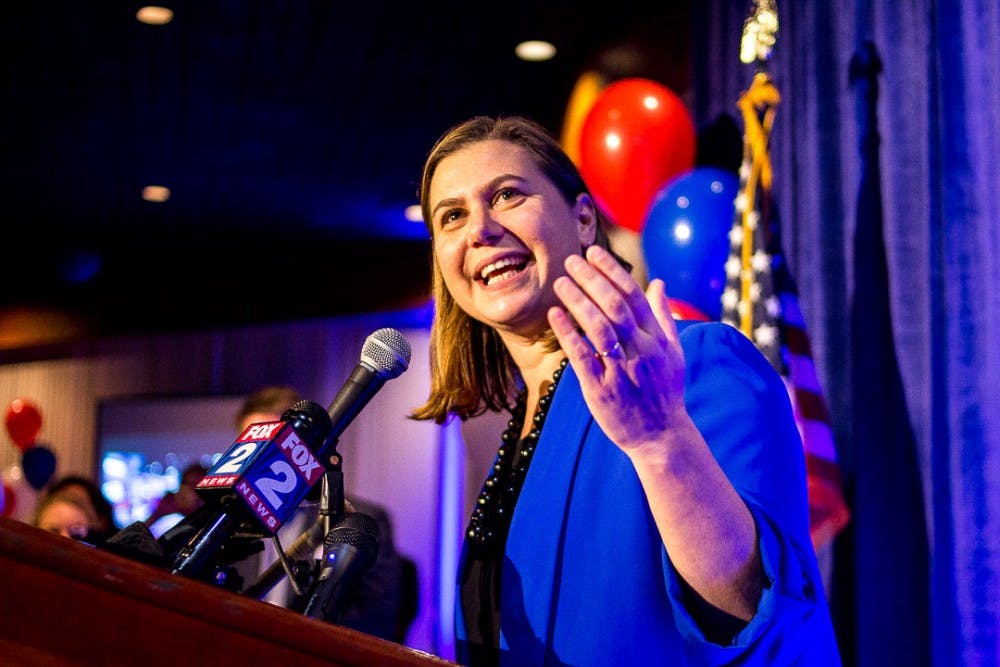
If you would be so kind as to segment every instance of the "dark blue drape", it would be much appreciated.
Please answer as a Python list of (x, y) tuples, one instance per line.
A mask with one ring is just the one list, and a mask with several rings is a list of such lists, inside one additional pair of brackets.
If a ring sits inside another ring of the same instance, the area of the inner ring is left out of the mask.
[[(835, 543), (830, 596), (846, 665), (1000, 665), (1000, 361), (1000, 93), (1000, 4), (993, 0), (856, 0), (842, 3), (778, 2), (780, 26), (768, 69), (782, 97), (772, 136), (775, 198), (782, 213), (786, 257), (798, 283), (801, 309), (810, 329), (817, 367), (827, 400), (854, 521)], [(740, 34), (752, 1), (713, 0), (693, 6), (693, 110), (698, 123), (731, 112), (753, 73), (738, 60)], [(849, 82), (851, 60), (859, 66), (876, 51), (881, 57), (882, 73)]]
[[(853, 248), (855, 286), (851, 312), (851, 346), (853, 419), (849, 452), (854, 456), (842, 462), (847, 498), (855, 519), (842, 536), (835, 551), (833, 586), (831, 592), (845, 663), (853, 664), (863, 657), (866, 664), (930, 665), (929, 549), (916, 444), (910, 423), (892, 332), (891, 311), (882, 206), (877, 107), (878, 79), (883, 67), (873, 44), (867, 41), (851, 60), (850, 79), (856, 94), (856, 120), (859, 133), (860, 175)], [(910, 637), (906, 642), (881, 641), (886, 637)]]

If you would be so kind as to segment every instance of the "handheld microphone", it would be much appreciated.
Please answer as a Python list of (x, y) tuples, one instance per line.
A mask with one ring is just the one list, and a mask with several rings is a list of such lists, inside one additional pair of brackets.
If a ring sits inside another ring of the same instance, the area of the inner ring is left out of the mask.
[(408, 341), (398, 330), (391, 328), (382, 328), (369, 335), (363, 346), (359, 364), (334, 398), (327, 409), (332, 425), (324, 446), (324, 450), (334, 445), (342, 433), (386, 381), (397, 377), (407, 370), (411, 357), (411, 347)]
[[(313, 484), (321, 478), (324, 468), (313, 452), (323, 444), (331, 426), (329, 416), (321, 406), (310, 401), (300, 401), (284, 412), (281, 421), (250, 424), (194, 488), (205, 501), (204, 512), (198, 513), (194, 534), (177, 554), (173, 565), (175, 573), (198, 576), (227, 538), (239, 527), (246, 525), (249, 531), (272, 536), (292, 514)], [(173, 543), (175, 534), (184, 530), (184, 525), (161, 536), (161, 544)]]
[(378, 557), (379, 545), (378, 526), (374, 519), (364, 513), (352, 512), (345, 517), (342, 522), (332, 529), (324, 540), (324, 550), (321, 570), (303, 613), (306, 617), (338, 623), (344, 613), (346, 601), (358, 581), (374, 564)]
[(313, 454), (323, 443), (330, 427), (329, 417), (319, 404), (301, 400), (283, 413), (281, 421), (256, 423), (248, 426), (229, 449), (208, 471), (194, 488), (207, 503), (221, 499), (234, 492), (241, 497), (264, 531), (270, 536), (288, 519), (309, 490), (323, 475), (323, 467)]

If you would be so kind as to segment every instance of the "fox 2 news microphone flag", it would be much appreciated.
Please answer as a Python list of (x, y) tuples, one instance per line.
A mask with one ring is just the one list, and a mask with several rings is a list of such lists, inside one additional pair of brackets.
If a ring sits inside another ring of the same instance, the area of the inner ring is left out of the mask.
[(772, 211), (772, 178), (768, 142), (779, 95), (766, 73), (758, 72), (738, 103), (745, 125), (743, 159), (740, 171), (740, 188), (734, 203), (734, 223), (730, 233), (731, 250), (725, 268), (727, 283), (722, 296), (722, 321), (736, 327), (752, 340), (784, 379), (790, 395), (795, 417), (803, 443), (806, 459), (811, 538), (815, 549), (828, 545), (849, 522), (850, 514), (843, 496), (841, 478), (826, 402), (814, 366), (809, 337), (798, 303), (797, 290), (782, 252), (777, 218)]

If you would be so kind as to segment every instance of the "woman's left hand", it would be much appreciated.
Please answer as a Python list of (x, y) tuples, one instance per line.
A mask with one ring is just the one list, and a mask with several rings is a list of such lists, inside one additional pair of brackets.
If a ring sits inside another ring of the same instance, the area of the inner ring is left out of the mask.
[(549, 322), (580, 381), (584, 397), (595, 419), (607, 435), (630, 456), (648, 448), (662, 447), (674, 427), (690, 423), (683, 401), (684, 379), (684, 360), (676, 326), (670, 312), (662, 280), (653, 280), (645, 293), (625, 268), (609, 252), (598, 246), (591, 246), (586, 252), (586, 259), (576, 254), (565, 260), (568, 277), (557, 278), (554, 287), (565, 308), (551, 308), (548, 314)]
[(548, 319), (578, 377), (590, 412), (608, 437), (631, 459), (641, 482), (666, 550), (682, 579), (708, 604), (748, 622), (756, 612), (764, 582), (753, 517), (717, 462), (687, 412), (684, 401), (685, 360), (661, 280), (653, 280), (645, 293), (610, 253), (598, 247), (589, 248), (585, 260), (577, 255), (566, 260), (568, 275), (555, 280), (555, 290), (565, 308), (550, 308)]

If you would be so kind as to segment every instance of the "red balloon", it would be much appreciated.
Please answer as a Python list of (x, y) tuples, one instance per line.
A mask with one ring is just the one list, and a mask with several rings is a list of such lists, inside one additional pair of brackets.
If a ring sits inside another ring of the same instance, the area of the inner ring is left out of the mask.
[(686, 320), (711, 321), (710, 317), (702, 311), (689, 303), (679, 299), (668, 297), (668, 303), (671, 314), (675, 319)]
[(41, 413), (32, 402), (21, 399), (15, 399), (10, 405), (6, 414), (5, 424), (11, 439), (21, 451), (25, 451), (33, 445), (41, 428), (42, 422)]
[(608, 213), (616, 224), (635, 231), (641, 231), (654, 196), (671, 178), (693, 167), (696, 147), (696, 129), (689, 113), (681, 99), (666, 86), (648, 79), (632, 77), (619, 80), (603, 89), (585, 118), (580, 135), (580, 171), (601, 208)]

